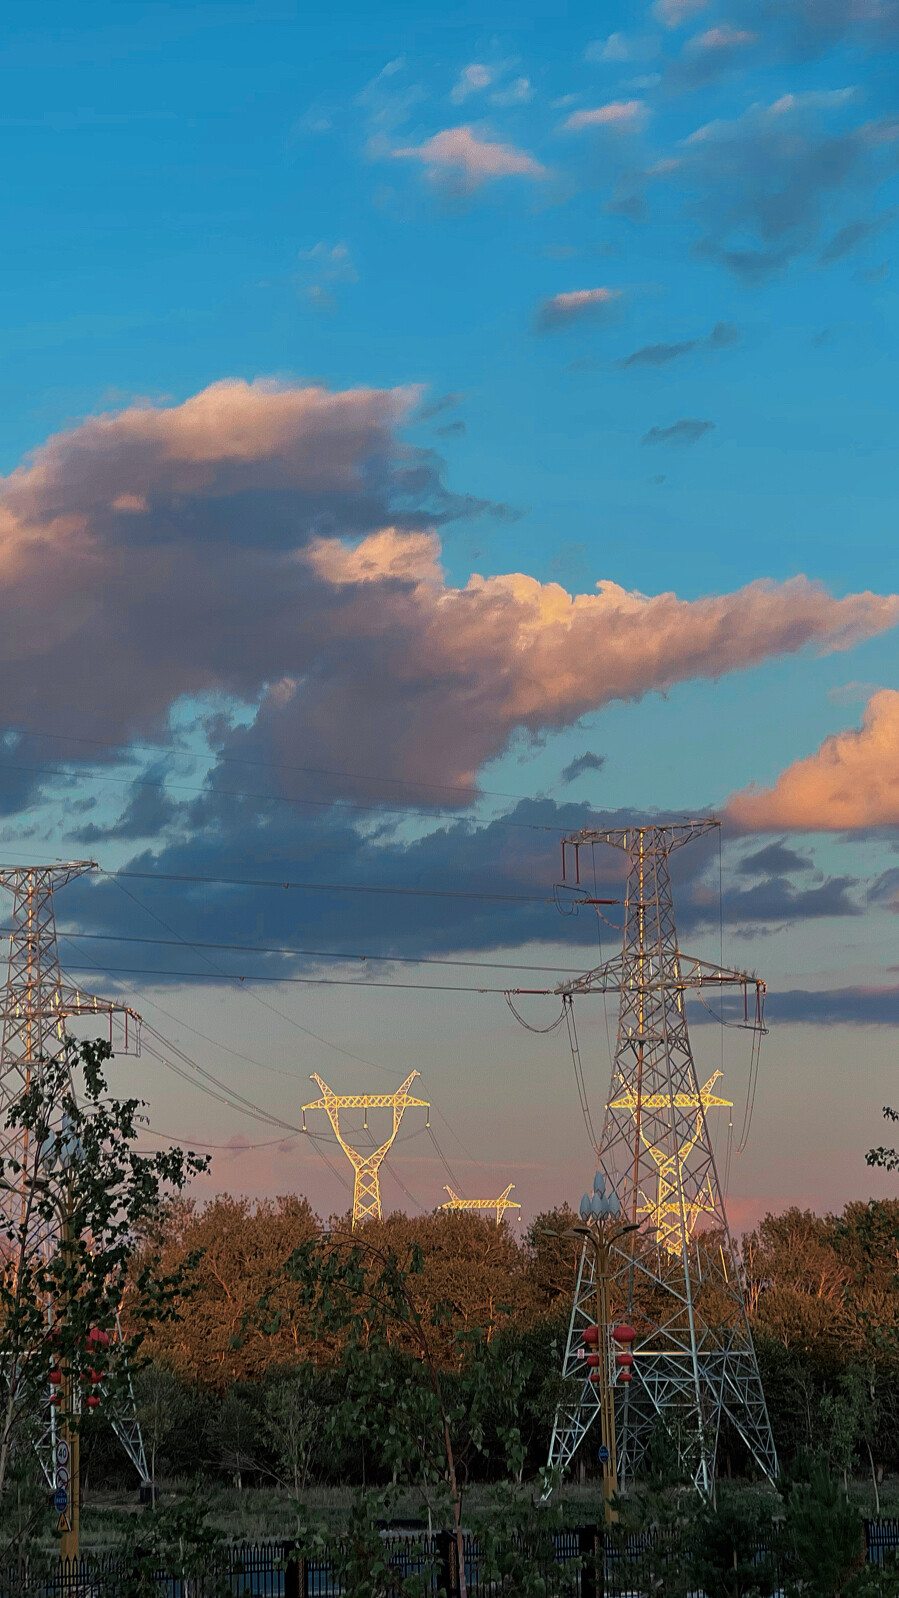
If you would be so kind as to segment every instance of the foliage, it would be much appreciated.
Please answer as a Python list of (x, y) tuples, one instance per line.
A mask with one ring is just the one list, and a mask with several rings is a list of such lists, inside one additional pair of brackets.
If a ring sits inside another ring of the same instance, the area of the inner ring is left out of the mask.
[(777, 1588), (777, 1567), (774, 1549), (775, 1536), (773, 1519), (774, 1499), (753, 1492), (736, 1490), (720, 1483), (715, 1502), (698, 1504), (690, 1532), (690, 1567), (692, 1583), (710, 1598), (768, 1598)]
[[(157, 1509), (132, 1521), (119, 1552), (123, 1573), (110, 1576), (107, 1586), (108, 1598), (159, 1598), (158, 1572), (162, 1571), (183, 1581), (187, 1592), (194, 1590), (190, 1583), (199, 1582), (205, 1598), (225, 1598), (232, 1591), (228, 1578), (227, 1543), (219, 1531), (209, 1524), (209, 1504), (197, 1494), (192, 1493), (175, 1504)], [(106, 1598), (102, 1578), (92, 1590), (98, 1592), (98, 1598)]]
[[(301, 1525), (296, 1541), (297, 1554), (308, 1560), (327, 1559), (331, 1573), (332, 1590), (345, 1593), (348, 1598), (423, 1598), (432, 1590), (430, 1582), (430, 1563), (422, 1556), (420, 1572), (398, 1580), (396, 1571), (392, 1570), (382, 1534), (384, 1521), (388, 1519), (394, 1504), (394, 1494), (389, 1489), (380, 1492), (364, 1491), (355, 1498), (350, 1510), (347, 1527), (341, 1536), (335, 1536), (332, 1528), (300, 1507)], [(404, 1552), (410, 1564), (421, 1548), (411, 1540), (405, 1543)]]
[[(128, 1370), (139, 1366), (148, 1329), (171, 1318), (191, 1260), (171, 1272), (160, 1271), (157, 1253), (148, 1246), (136, 1270), (132, 1260), (136, 1239), (157, 1213), (163, 1188), (178, 1190), (208, 1163), (176, 1148), (146, 1156), (135, 1151), (137, 1099), (119, 1101), (108, 1095), (101, 1066), (112, 1056), (109, 1044), (66, 1041), (60, 1057), (45, 1062), (8, 1111), (6, 1125), (25, 1154), (0, 1160), (0, 1185), (15, 1197), (1, 1221), (3, 1265), (0, 1275), (0, 1318), (4, 1333), (0, 1349), (0, 1495), (8, 1518), (13, 1487), (17, 1506), (15, 1536), (21, 1536), (29, 1523), (18, 1511), (24, 1489), (34, 1491), (33, 1445), (46, 1411), (50, 1367), (56, 1367), (70, 1386), (88, 1377), (98, 1355), (87, 1346), (92, 1327), (115, 1335), (118, 1310), (127, 1296), (130, 1336), (113, 1344), (103, 1390), (110, 1404), (128, 1393)], [(81, 1096), (74, 1089), (80, 1074)]]
[[(893, 1148), (878, 1147), (869, 1151), (866, 1158), (868, 1165), (882, 1168), (891, 1172), (899, 1170), (899, 1152)], [(899, 1122), (899, 1112), (888, 1106), (883, 1106), (883, 1117), (894, 1122)]]
[(784, 1531), (788, 1562), (788, 1590), (791, 1595), (806, 1595), (810, 1598), (838, 1598), (852, 1590), (851, 1583), (863, 1567), (865, 1555), (863, 1528), (858, 1510), (851, 1505), (833, 1478), (827, 1460), (820, 1456), (813, 1458), (800, 1458), (792, 1472), (784, 1476), (780, 1486), (785, 1506)]
[[(481, 1585), (511, 1598), (543, 1598), (547, 1590), (544, 1570), (554, 1559), (553, 1534), (561, 1529), (565, 1515), (559, 1500), (543, 1502), (511, 1484), (499, 1484), (492, 1492), (490, 1512), (474, 1522), (479, 1550), (479, 1577)], [(555, 1569), (557, 1592), (577, 1592), (582, 1560), (578, 1557)]]

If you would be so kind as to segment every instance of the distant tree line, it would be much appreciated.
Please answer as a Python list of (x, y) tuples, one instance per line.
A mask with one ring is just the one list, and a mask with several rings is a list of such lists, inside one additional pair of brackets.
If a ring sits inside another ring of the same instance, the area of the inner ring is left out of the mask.
[[(384, 1452), (366, 1425), (345, 1428), (338, 1446), (328, 1420), (349, 1391), (348, 1335), (314, 1320), (307, 1288), (287, 1266), (300, 1251), (316, 1248), (325, 1260), (333, 1239), (349, 1239), (348, 1218), (323, 1226), (303, 1197), (254, 1204), (224, 1195), (201, 1208), (181, 1198), (167, 1208), (148, 1240), (167, 1275), (182, 1274), (177, 1320), (158, 1326), (146, 1343), (153, 1362), (136, 1380), (144, 1435), (158, 1475), (183, 1477), (201, 1473), (238, 1484), (280, 1482), (294, 1494), (310, 1483), (379, 1483), (385, 1476)], [(747, 1304), (779, 1453), (786, 1466), (804, 1454), (824, 1451), (838, 1476), (864, 1471), (877, 1489), (885, 1472), (899, 1471), (899, 1200), (849, 1204), (841, 1215), (818, 1216), (795, 1208), (766, 1218), (743, 1242)], [(496, 1413), (480, 1405), (478, 1447), (466, 1447), (464, 1418), (460, 1426), (463, 1469), (469, 1479), (492, 1479), (505, 1471), (504, 1429), (512, 1403), (521, 1447), (519, 1473), (529, 1477), (545, 1463), (575, 1268), (574, 1243), (559, 1236), (575, 1217), (564, 1207), (537, 1218), (520, 1243), (507, 1227), (468, 1213), (440, 1212), (414, 1220), (400, 1213), (366, 1224), (362, 1234), (373, 1248), (420, 1260), (414, 1286), (446, 1392), (463, 1414), (474, 1362), (496, 1396)], [(101, 1419), (85, 1435), (85, 1462), (95, 1482), (120, 1474), (118, 1457)], [(406, 1325), (383, 1325), (378, 1333), (399, 1384), (419, 1357)], [(739, 1476), (746, 1463), (737, 1438), (722, 1438), (722, 1472)], [(360, 1299), (356, 1343), (365, 1338), (366, 1308)], [(584, 1453), (591, 1470), (594, 1448)]]

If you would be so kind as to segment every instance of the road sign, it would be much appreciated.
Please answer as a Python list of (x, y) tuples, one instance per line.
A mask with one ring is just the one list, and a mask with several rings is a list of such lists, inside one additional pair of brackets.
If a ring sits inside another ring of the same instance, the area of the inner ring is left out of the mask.
[(61, 1438), (57, 1443), (55, 1452), (56, 1462), (58, 1466), (68, 1466), (70, 1451), (68, 1442)]
[(68, 1507), (69, 1498), (67, 1490), (59, 1486), (55, 1491), (53, 1497), (53, 1503), (56, 1510), (63, 1513)]
[(610, 1456), (609, 1448), (605, 1444), (601, 1444), (598, 1450), (598, 1458), (600, 1463), (604, 1464), (608, 1463)]
[(67, 1489), (69, 1481), (69, 1473), (67, 1467), (63, 1465), (57, 1465), (55, 1486), (60, 1489)]
[(71, 1532), (71, 1519), (67, 1512), (64, 1511), (59, 1514), (57, 1525), (57, 1532), (62, 1533), (66, 1533)]

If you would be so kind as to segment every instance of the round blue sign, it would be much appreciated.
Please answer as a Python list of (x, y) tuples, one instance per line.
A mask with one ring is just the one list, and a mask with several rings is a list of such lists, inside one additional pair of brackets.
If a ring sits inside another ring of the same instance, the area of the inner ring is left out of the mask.
[(54, 1508), (60, 1512), (64, 1511), (68, 1506), (68, 1494), (65, 1489), (59, 1488), (54, 1492), (53, 1500)]
[(605, 1444), (601, 1444), (598, 1450), (598, 1458), (600, 1463), (605, 1464), (609, 1461), (610, 1455), (609, 1449)]

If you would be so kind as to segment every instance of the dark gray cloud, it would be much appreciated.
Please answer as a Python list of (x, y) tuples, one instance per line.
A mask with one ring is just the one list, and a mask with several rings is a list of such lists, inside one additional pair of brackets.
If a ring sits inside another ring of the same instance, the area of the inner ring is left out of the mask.
[(879, 875), (869, 888), (868, 897), (870, 902), (876, 904), (886, 904), (889, 908), (899, 910), (899, 868), (890, 868)]
[(435, 434), (440, 437), (446, 437), (461, 436), (465, 434), (467, 430), (465, 421), (461, 418), (435, 428)]
[(642, 347), (616, 362), (619, 367), (626, 368), (637, 365), (662, 366), (677, 360), (698, 347), (700, 341), (694, 339), (677, 343), (659, 343)]
[(743, 858), (737, 867), (738, 872), (748, 875), (783, 874), (792, 871), (805, 871), (813, 868), (814, 863), (812, 859), (787, 846), (782, 839), (766, 845)]
[(745, 889), (726, 892), (724, 898), (725, 917), (730, 922), (768, 922), (780, 925), (811, 918), (857, 916), (864, 913), (864, 906), (851, 896), (859, 887), (859, 880), (850, 876), (830, 877), (816, 887), (797, 889), (785, 875), (771, 875)]
[(834, 234), (822, 251), (819, 257), (821, 264), (826, 265), (831, 264), (843, 258), (887, 229), (895, 222), (898, 214), (894, 207), (888, 211), (867, 219), (860, 219), (844, 225)]
[(758, 34), (749, 29), (724, 24), (706, 28), (686, 42), (680, 56), (671, 63), (664, 76), (664, 86), (672, 92), (690, 92), (718, 81), (736, 68), (748, 64), (760, 42)]
[[(182, 806), (168, 839), (138, 853), (126, 868), (148, 878), (73, 883), (59, 909), (69, 928), (112, 934), (109, 946), (94, 939), (77, 946), (80, 956), (112, 966), (153, 968), (163, 981), (178, 981), (178, 973), (223, 971), (236, 976), (304, 974), (323, 963), (298, 954), (201, 952), (186, 946), (115, 945), (126, 938), (167, 938), (159, 918), (189, 945), (191, 940), (326, 952), (343, 959), (362, 952), (385, 956), (481, 954), (539, 943), (570, 945), (560, 963), (577, 969), (595, 962), (597, 924), (594, 910), (572, 906), (571, 887), (560, 898), (570, 913), (560, 917), (555, 892), (560, 876), (560, 838), (585, 827), (634, 825), (633, 812), (597, 811), (594, 805), (545, 799), (521, 801), (504, 816), (483, 824), (450, 816), (426, 836), (409, 839), (411, 821), (391, 814), (388, 799), (375, 815), (338, 804), (284, 802), (279, 774), (256, 768), (253, 793), (235, 792), (239, 768), (221, 765), (212, 776), (206, 792)], [(724, 900), (727, 924), (750, 926), (849, 913), (850, 878), (834, 879), (809, 892), (794, 889), (786, 878), (770, 878)], [(713, 832), (670, 857), (679, 930), (687, 950), (718, 926), (717, 879), (718, 837)], [(621, 852), (599, 845), (580, 861), (605, 898), (621, 897), (625, 861)], [(603, 942), (615, 948), (615, 932), (603, 926)], [(236, 879), (247, 886), (216, 885), (215, 878)], [(413, 980), (451, 980), (421, 971)], [(604, 912), (614, 924), (620, 920), (619, 908)], [(497, 974), (497, 987), (517, 979)]]
[(464, 401), (466, 395), (456, 392), (449, 392), (420, 406), (413, 417), (414, 423), (424, 423), (437, 417), (449, 409), (453, 409)]
[(682, 418), (667, 427), (654, 426), (642, 437), (641, 443), (645, 445), (670, 444), (679, 446), (692, 445), (713, 429), (716, 425), (711, 421), (692, 418)]
[(140, 779), (133, 785), (124, 810), (116, 821), (106, 828), (92, 822), (77, 828), (68, 835), (74, 842), (90, 845), (116, 840), (135, 841), (159, 839), (166, 829), (179, 819), (179, 805), (164, 792), (161, 774), (151, 768), (146, 779)]
[(605, 756), (589, 751), (569, 762), (561, 771), (561, 779), (567, 786), (588, 771), (599, 772), (605, 764)]
[(896, 1026), (899, 1022), (899, 986), (851, 987), (827, 991), (799, 990), (769, 990), (766, 1002), (766, 1016), (772, 1025), (798, 1023), (821, 1025)]
[[(670, 181), (684, 186), (690, 210), (703, 231), (698, 248), (750, 282), (760, 280), (783, 268), (797, 255), (819, 246), (823, 227), (830, 223), (843, 193), (850, 193), (857, 205), (860, 192), (872, 189), (895, 170), (896, 156), (891, 122), (861, 122), (855, 109), (855, 92), (849, 88), (785, 94), (769, 105), (757, 103), (733, 120), (716, 120), (696, 130), (681, 146), (682, 154), (670, 170)], [(853, 221), (841, 225), (834, 235), (838, 252), (843, 248), (842, 230), (859, 226)]]
[(708, 349), (715, 350), (727, 348), (739, 340), (739, 331), (733, 323), (718, 322), (708, 336), (675, 343), (660, 343), (644, 346), (616, 362), (622, 368), (643, 365), (657, 367), (669, 364), (696, 350)]

